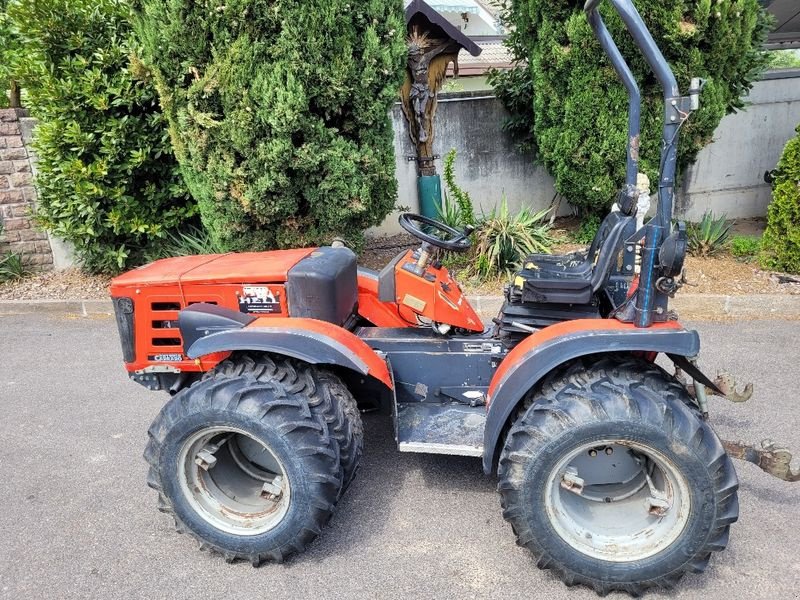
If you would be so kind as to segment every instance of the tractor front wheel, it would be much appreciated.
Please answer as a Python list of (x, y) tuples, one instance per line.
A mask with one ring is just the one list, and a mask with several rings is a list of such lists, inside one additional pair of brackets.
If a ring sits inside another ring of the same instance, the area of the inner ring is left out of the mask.
[(224, 362), (202, 380), (177, 394), (165, 405), (151, 426), (145, 458), (149, 464), (148, 484), (159, 492), (159, 509), (173, 515), (177, 529), (195, 536), (203, 547), (223, 554), (227, 560), (245, 559), (257, 566), (264, 560), (281, 561), (289, 555), (303, 550), (317, 535), (330, 518), (344, 485), (355, 471), (361, 448), (360, 422), (354, 423), (350, 408), (352, 397), (336, 376), (300, 362), (264, 356), (239, 355)]
[(552, 569), (568, 585), (585, 584), (602, 595), (616, 589), (637, 596), (649, 587), (672, 587), (685, 572), (703, 572), (712, 553), (726, 548), (730, 524), (738, 519), (737, 478), (731, 462), (714, 432), (699, 416), (683, 386), (658, 368), (640, 360), (605, 359), (595, 362), (579, 362), (554, 375), (528, 397), (509, 432), (499, 465), (499, 486), (505, 518), (511, 523), (519, 542), (538, 558), (538, 567)]

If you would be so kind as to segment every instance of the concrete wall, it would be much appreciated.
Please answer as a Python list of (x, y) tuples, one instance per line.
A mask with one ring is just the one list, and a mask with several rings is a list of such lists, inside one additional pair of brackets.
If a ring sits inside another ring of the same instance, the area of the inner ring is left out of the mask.
[[(765, 215), (770, 198), (770, 186), (763, 181), (764, 172), (775, 167), (785, 144), (794, 134), (794, 129), (800, 121), (800, 70), (769, 73), (755, 85), (747, 99), (748, 105), (744, 110), (725, 117), (715, 133), (714, 142), (702, 150), (695, 165), (688, 169), (676, 193), (676, 215), (691, 220), (699, 219), (706, 210), (738, 218)], [(436, 121), (435, 152), (443, 156), (451, 148), (457, 148), (456, 177), (460, 185), (467, 190), (482, 210), (488, 211), (499, 202), (505, 192), (512, 210), (524, 204), (538, 209), (549, 206), (554, 196), (553, 181), (544, 168), (534, 165), (532, 157), (518, 153), (502, 127), (506, 113), (500, 102), (492, 96), (481, 92), (452, 94), (440, 100)], [(400, 107), (396, 104), (391, 113), (395, 134), (395, 152), (400, 205), (417, 211), (416, 175), (415, 164), (406, 158), (415, 154)], [(372, 233), (389, 234), (400, 232), (394, 212)], [(570, 210), (564, 202), (560, 208), (561, 215)], [(441, 159), (436, 168), (441, 173)]]
[[(443, 157), (452, 147), (457, 150), (455, 173), (458, 184), (469, 192), (479, 211), (488, 211), (499, 204), (504, 193), (511, 209), (516, 211), (522, 204), (544, 209), (550, 205), (555, 194), (552, 179), (545, 169), (534, 164), (532, 156), (517, 153), (510, 138), (501, 128), (507, 114), (501, 103), (493, 96), (480, 92), (467, 92), (440, 99), (436, 117), (436, 131), (434, 141), (434, 152)], [(396, 175), (398, 182), (398, 205), (418, 211), (416, 163), (407, 159), (417, 155), (408, 134), (407, 124), (398, 103), (392, 109), (391, 116), (395, 133), (394, 145), (396, 160)], [(370, 233), (391, 234), (402, 231), (397, 224), (397, 213), (392, 213), (379, 228)], [(436, 160), (437, 172), (442, 173), (442, 159)]]
[(676, 213), (688, 220), (698, 220), (707, 209), (734, 218), (764, 216), (771, 197), (770, 186), (764, 180), (764, 173), (776, 166), (786, 142), (795, 135), (794, 129), (800, 122), (800, 70), (768, 72), (763, 79), (755, 84), (747, 98), (748, 106), (742, 111), (724, 117), (715, 133), (713, 142), (699, 153), (697, 162), (688, 169), (676, 198)]

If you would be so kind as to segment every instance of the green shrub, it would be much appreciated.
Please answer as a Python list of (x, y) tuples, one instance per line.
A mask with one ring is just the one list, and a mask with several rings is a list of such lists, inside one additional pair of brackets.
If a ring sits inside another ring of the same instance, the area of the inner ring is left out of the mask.
[(735, 257), (745, 259), (749, 259), (755, 256), (759, 253), (761, 245), (761, 241), (759, 238), (744, 236), (736, 236), (730, 239), (730, 252)]
[(499, 275), (505, 275), (518, 268), (526, 256), (532, 253), (548, 253), (554, 241), (549, 231), (549, 225), (544, 221), (549, 209), (536, 212), (525, 206), (513, 215), (509, 211), (506, 197), (503, 196), (499, 209), (493, 209), (491, 213), (480, 220), (476, 233), (477, 244), (474, 249), (474, 269), (479, 278), (484, 279)]
[(785, 69), (800, 68), (800, 52), (793, 49), (787, 50), (774, 50), (769, 52), (769, 67), (772, 69)]
[(793, 273), (800, 273), (800, 124), (796, 130), (798, 135), (786, 144), (773, 178), (772, 201), (768, 207), (767, 227), (762, 240), (761, 263), (765, 268)]
[(442, 201), (441, 206), (437, 206), (437, 219), (448, 226), (458, 229), (464, 228), (464, 220), (460, 206), (445, 193)]
[(701, 257), (714, 255), (724, 248), (728, 241), (733, 223), (728, 223), (726, 215), (716, 217), (713, 212), (706, 211), (699, 223), (689, 223), (687, 227), (688, 241), (688, 250), (690, 254)]
[(212, 239), (209, 233), (201, 228), (190, 226), (181, 231), (173, 232), (168, 232), (164, 239), (146, 253), (146, 261), (152, 261), (168, 257), (223, 253), (224, 249)]
[[(513, 116), (509, 126), (529, 150), (535, 144), (538, 158), (555, 178), (555, 188), (583, 213), (605, 214), (624, 181), (627, 140), (627, 93), (593, 35), (580, 2), (573, 0), (505, 0), (504, 18), (511, 32), (507, 42), (520, 67), (491, 77), (497, 93)], [(724, 115), (744, 106), (741, 98), (768, 60), (760, 45), (772, 20), (756, 0), (702, 1), (677, 0), (636, 0), (635, 4), (674, 71), (682, 91), (687, 91), (692, 76), (703, 77), (708, 81), (701, 95), (701, 107), (684, 125), (679, 139), (678, 168), (691, 164), (700, 149), (711, 141), (713, 132)], [(639, 168), (657, 183), (663, 118), (662, 90), (608, 2), (600, 8), (608, 27), (642, 88), (643, 106)]]
[[(533, 82), (528, 69), (519, 66), (508, 70), (489, 69), (487, 80), (494, 90), (497, 97), (501, 99), (509, 114), (503, 123), (502, 128), (512, 136), (519, 151), (528, 152), (537, 157), (538, 151), (532, 125), (534, 98)], [(505, 8), (505, 18), (514, 18)], [(508, 45), (512, 43), (509, 37)], [(509, 36), (514, 35), (513, 30)]]
[(141, 262), (148, 249), (169, 231), (178, 228), (195, 214), (196, 208), (189, 199), (170, 148), (168, 134), (151, 83), (134, 77), (134, 68), (141, 78), (147, 75), (135, 62), (132, 68), (130, 56), (135, 49), (130, 36), (130, 10), (123, 0), (10, 0), (8, 11), (25, 47), (13, 66), (27, 92), (30, 112), (39, 119), (34, 144), (38, 159), (38, 220), (56, 236), (74, 243), (78, 257), (88, 271), (115, 271)]
[(198, 202), (203, 223), (216, 241), (229, 250), (312, 245), (342, 236), (357, 247), (363, 241), (363, 229), (380, 223), (396, 201), (392, 126), (387, 112), (397, 98), (406, 60), (405, 27), (401, 3), (391, 0), (310, 0), (302, 2), (275, 2), (268, 0), (189, 1), (135, 0), (136, 28), (144, 48), (145, 61), (153, 67), (162, 105), (168, 117), (173, 146), (192, 195)]
[(456, 156), (456, 149), (452, 148), (446, 155), (444, 161), (443, 176), (446, 186), (445, 197), (448, 201), (452, 196), (452, 201), (458, 208), (457, 214), (460, 220), (459, 226), (475, 223), (475, 219), (473, 203), (469, 193), (462, 189), (455, 180), (454, 168)]
[(8, 0), (0, 0), (0, 108), (4, 108), (9, 106), (9, 100), (8, 93), (12, 85), (13, 76), (10, 67), (14, 56), (19, 52), (18, 39), (11, 22), (6, 13)]
[(586, 214), (583, 218), (578, 229), (574, 234), (573, 238), (576, 243), (583, 244), (590, 244), (594, 239), (600, 227), (601, 223), (600, 217), (594, 214)]

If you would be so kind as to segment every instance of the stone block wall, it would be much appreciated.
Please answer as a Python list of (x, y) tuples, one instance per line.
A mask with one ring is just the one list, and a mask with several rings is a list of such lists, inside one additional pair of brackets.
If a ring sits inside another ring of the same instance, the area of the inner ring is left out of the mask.
[(31, 157), (25, 146), (19, 120), (27, 116), (26, 111), (22, 109), (0, 109), (0, 220), (3, 226), (3, 231), (0, 235), (0, 258), (9, 252), (21, 255), (24, 263), (32, 270), (44, 271), (53, 270), (53, 255), (47, 234), (37, 228), (31, 215), (35, 206), (36, 196), (33, 180)]

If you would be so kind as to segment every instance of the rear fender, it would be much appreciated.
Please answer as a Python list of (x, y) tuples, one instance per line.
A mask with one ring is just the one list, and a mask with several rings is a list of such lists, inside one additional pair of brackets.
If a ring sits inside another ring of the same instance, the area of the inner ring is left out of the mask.
[(692, 357), (700, 352), (699, 336), (696, 331), (684, 329), (680, 324), (673, 322), (655, 324), (647, 328), (637, 328), (633, 325), (612, 319), (581, 319), (556, 324), (538, 331), (521, 342), (506, 356), (494, 375), (489, 387), (487, 420), (484, 435), (483, 467), (487, 474), (492, 471), (496, 462), (502, 435), (509, 420), (526, 393), (554, 369), (573, 359), (583, 356), (602, 353), (639, 351), (657, 353), (663, 352), (673, 356)]
[(298, 359), (310, 364), (335, 365), (376, 379), (392, 390), (392, 379), (385, 361), (362, 340), (349, 331), (330, 323), (308, 318), (291, 318), (271, 317), (255, 318), (215, 306), (199, 304), (184, 309), (179, 316), (179, 325), (184, 342), (185, 354), (192, 359), (200, 359), (204, 356), (218, 352), (245, 351), (268, 352)]

